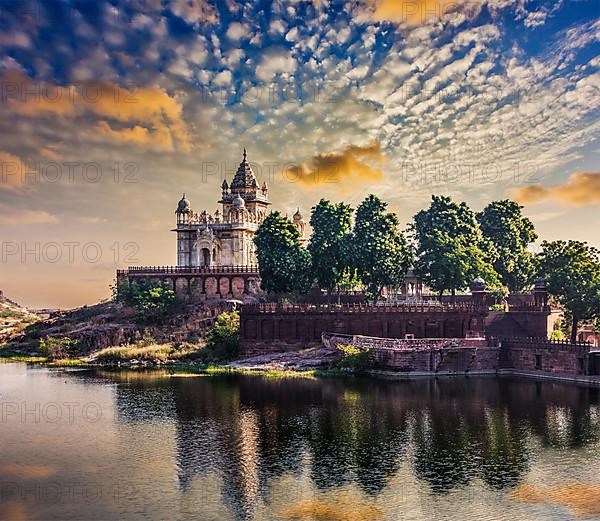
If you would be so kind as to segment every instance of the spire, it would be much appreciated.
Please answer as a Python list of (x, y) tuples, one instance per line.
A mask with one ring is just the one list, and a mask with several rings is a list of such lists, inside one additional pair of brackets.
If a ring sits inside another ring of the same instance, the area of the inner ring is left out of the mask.
[(233, 190), (238, 190), (246, 188), (253, 188), (257, 186), (256, 178), (250, 166), (247, 161), (247, 153), (246, 148), (244, 148), (243, 159), (238, 168), (235, 175), (230, 187)]

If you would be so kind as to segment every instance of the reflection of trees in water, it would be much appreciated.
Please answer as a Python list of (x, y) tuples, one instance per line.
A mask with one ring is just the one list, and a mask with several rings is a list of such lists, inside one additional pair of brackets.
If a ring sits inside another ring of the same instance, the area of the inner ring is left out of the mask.
[(226, 378), (176, 378), (145, 385), (134, 382), (117, 390), (118, 415), (124, 421), (172, 420), (176, 423), (177, 469), (181, 491), (187, 492), (195, 476), (216, 473), (222, 477), (222, 489), (216, 492), (239, 520), (252, 519), (260, 500), (269, 501), (270, 487), (275, 477), (292, 474), (299, 477), (307, 473), (318, 488), (323, 489), (354, 483), (369, 494), (378, 494), (396, 473), (410, 447), (415, 477), (427, 482), (433, 492), (442, 493), (468, 484), (478, 476), (493, 490), (516, 486), (527, 471), (531, 457), (528, 451), (532, 435), (540, 438), (543, 444), (559, 447), (576, 447), (597, 442), (600, 436), (599, 391), (567, 385), (518, 380), (478, 379), (444, 379), (395, 382), (329, 379), (321, 380), (297, 379), (274, 380), (251, 377)]
[(391, 417), (374, 407), (368, 398), (359, 395), (354, 399), (346, 400), (342, 399), (335, 410), (329, 411), (321, 409), (311, 411), (310, 419), (309, 442), (311, 457), (311, 478), (318, 487), (323, 489), (355, 482), (367, 493), (375, 494), (384, 488), (388, 480), (397, 470), (400, 464), (406, 442), (405, 418)]
[(499, 490), (516, 486), (528, 469), (530, 457), (527, 445), (527, 440), (531, 433), (528, 429), (515, 423), (511, 418), (507, 410), (488, 410), (486, 416), (486, 427), (482, 445), (480, 472), (482, 478), (491, 489)]
[(434, 492), (446, 492), (458, 486), (465, 485), (471, 480), (476, 463), (476, 437), (464, 420), (457, 411), (448, 411), (444, 413), (436, 405), (435, 409), (421, 412), (416, 419), (415, 427), (412, 440), (415, 447), (414, 458), (414, 467), (416, 476), (428, 482)]

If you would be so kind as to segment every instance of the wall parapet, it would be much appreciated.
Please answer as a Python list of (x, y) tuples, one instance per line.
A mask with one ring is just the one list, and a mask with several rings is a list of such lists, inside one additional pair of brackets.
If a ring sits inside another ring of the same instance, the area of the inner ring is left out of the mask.
[(554, 340), (543, 337), (499, 337), (497, 340), (503, 345), (508, 345), (516, 347), (523, 347), (550, 348), (554, 347), (575, 348), (592, 348), (593, 344), (589, 342), (580, 342), (572, 343), (567, 340)]
[(487, 311), (487, 307), (464, 303), (444, 304), (435, 305), (423, 304), (390, 304), (372, 305), (365, 303), (350, 303), (330, 305), (326, 304), (293, 304), (263, 303), (257, 304), (253, 303), (244, 305), (243, 310), (246, 315), (289, 313), (287, 314), (308, 313), (330, 314), (339, 313), (402, 313), (461, 312)]
[(178, 275), (193, 274), (233, 274), (237, 273), (244, 274), (253, 274), (258, 275), (259, 271), (258, 266), (251, 265), (245, 266), (220, 266), (198, 267), (162, 266), (144, 266), (140, 267), (136, 266), (123, 270), (117, 270), (117, 275), (145, 275), (174, 274)]

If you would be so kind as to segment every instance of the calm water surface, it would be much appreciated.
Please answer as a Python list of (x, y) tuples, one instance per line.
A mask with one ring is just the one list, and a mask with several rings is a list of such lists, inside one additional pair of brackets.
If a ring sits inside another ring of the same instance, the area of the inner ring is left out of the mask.
[(0, 364), (0, 519), (78, 519), (323, 520), (533, 520), (600, 519), (600, 390), (570, 385), (522, 380), (464, 378), (394, 382), (346, 379), (267, 379), (260, 377), (173, 377), (159, 373), (59, 370), (28, 367), (23, 364)]

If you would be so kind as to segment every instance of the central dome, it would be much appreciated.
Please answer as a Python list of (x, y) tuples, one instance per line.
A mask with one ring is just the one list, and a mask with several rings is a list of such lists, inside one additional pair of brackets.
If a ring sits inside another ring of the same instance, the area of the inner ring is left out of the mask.
[(181, 199), (178, 203), (177, 212), (180, 213), (185, 213), (190, 211), (191, 206), (190, 202), (186, 197), (184, 193)]
[(232, 203), (233, 208), (238, 210), (246, 208), (245, 207), (245, 202), (243, 198), (238, 194), (233, 200)]

